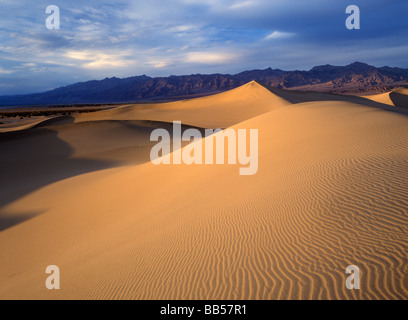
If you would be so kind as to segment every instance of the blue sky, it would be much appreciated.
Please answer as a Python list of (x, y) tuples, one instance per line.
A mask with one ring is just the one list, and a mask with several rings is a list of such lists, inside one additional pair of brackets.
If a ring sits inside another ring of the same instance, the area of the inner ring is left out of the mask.
[[(359, 60), (377, 66), (395, 66), (408, 68), (408, 0), (229, 0), (122, 0), (116, 1), (94, 0), (0, 0), (0, 95), (39, 92), (76, 82), (115, 76), (124, 77), (145, 74), (151, 76), (162, 76), (198, 73), (235, 73), (250, 69), (277, 68), (288, 70), (307, 70), (316, 65), (330, 64), (343, 65)], [(361, 30), (346, 30), (346, 7), (352, 4), (358, 5), (361, 11)], [(61, 25), (59, 30), (49, 30), (44, 26), (47, 15), (44, 11), (48, 5), (57, 5), (60, 9)]]

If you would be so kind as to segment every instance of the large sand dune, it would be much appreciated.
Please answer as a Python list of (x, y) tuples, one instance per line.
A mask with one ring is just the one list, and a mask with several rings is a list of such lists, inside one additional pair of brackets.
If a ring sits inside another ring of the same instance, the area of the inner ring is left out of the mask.
[(83, 114), (75, 117), (78, 122), (85, 121), (106, 119), (125, 120), (143, 120), (166, 121), (171, 122), (175, 120), (180, 120), (184, 124), (208, 128), (225, 128), (253, 117), (290, 104), (290, 102), (275, 94), (253, 81), (243, 86), (220, 94), (194, 99), (168, 103), (152, 104), (131, 105), (95, 113)]
[[(2, 228), (0, 232), (0, 298), (70, 299), (403, 299), (408, 297), (408, 259), (406, 254), (408, 247), (408, 118), (397, 112), (389, 112), (384, 104), (370, 106), (336, 98), (319, 100), (319, 94), (305, 102), (299, 100), (300, 93), (272, 92), (253, 82), (247, 85), (219, 95), (187, 101), (153, 105), (129, 106), (73, 117), (69, 123), (47, 123), (32, 129), (0, 136), (1, 162), (1, 193), (7, 193), (0, 208)], [(151, 144), (148, 138), (152, 128), (169, 126), (156, 121), (170, 122), (181, 119), (185, 124), (205, 128), (225, 127), (259, 130), (259, 170), (255, 176), (239, 176), (239, 165), (154, 165), (145, 158)], [(57, 264), (61, 271), (61, 290), (51, 292), (45, 288), (45, 267)], [(345, 287), (345, 268), (355, 264), (361, 269), (361, 290), (350, 290)], [(23, 170), (30, 165), (35, 167), (37, 175)], [(7, 189), (17, 180), (11, 194)]]

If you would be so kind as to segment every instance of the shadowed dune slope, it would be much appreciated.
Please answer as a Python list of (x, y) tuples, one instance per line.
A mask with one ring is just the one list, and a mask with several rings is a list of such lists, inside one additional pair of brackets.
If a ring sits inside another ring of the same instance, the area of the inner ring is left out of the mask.
[(343, 101), (378, 108), (384, 110), (396, 112), (408, 115), (407, 104), (407, 97), (405, 89), (401, 88), (392, 92), (375, 95), (359, 96), (325, 93), (310, 91), (299, 91), (283, 89), (267, 86), (264, 87), (271, 91), (271, 92), (293, 104), (317, 101)]
[(390, 93), (390, 97), (394, 104), (394, 105), (399, 106), (404, 108), (408, 108), (408, 89), (406, 88), (400, 88)]
[[(405, 299), (408, 295), (408, 259), (406, 254), (408, 247), (408, 161), (408, 118), (399, 114), (347, 102), (325, 101), (289, 105), (236, 124), (232, 128), (259, 129), (259, 170), (255, 176), (239, 176), (239, 165), (155, 165), (148, 163), (104, 170), (85, 174), (60, 181), (39, 189), (1, 209), (9, 216), (40, 211), (44, 213), (0, 233), (0, 251), (5, 258), (0, 263), (0, 298), (161, 299), (390, 299)], [(44, 286), (46, 265), (59, 265), (62, 279), (61, 290), (48, 291)], [(345, 268), (353, 263), (361, 269), (361, 290), (347, 290), (345, 286)], [(226, 125), (231, 118), (219, 122), (198, 118), (194, 125)]]

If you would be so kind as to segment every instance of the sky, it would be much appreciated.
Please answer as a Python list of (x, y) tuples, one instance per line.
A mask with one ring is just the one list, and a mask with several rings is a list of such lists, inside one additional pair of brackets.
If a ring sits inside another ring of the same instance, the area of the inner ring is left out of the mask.
[[(378, 67), (385, 66), (408, 68), (408, 0), (194, 0), (120, 0), (116, 1), (96, 0), (0, 0), (0, 95), (21, 94), (44, 91), (77, 82), (110, 77), (127, 77), (145, 74), (152, 77), (201, 73), (238, 73), (246, 70), (272, 68), (287, 70), (308, 70), (314, 66), (327, 64), (344, 65), (357, 61), (365, 62)], [(360, 30), (347, 30), (345, 23), (347, 18), (346, 9), (347, 5), (357, 5), (360, 10)], [(51, 5), (57, 5), (60, 11), (60, 29), (49, 30), (46, 26), (46, 8)]]

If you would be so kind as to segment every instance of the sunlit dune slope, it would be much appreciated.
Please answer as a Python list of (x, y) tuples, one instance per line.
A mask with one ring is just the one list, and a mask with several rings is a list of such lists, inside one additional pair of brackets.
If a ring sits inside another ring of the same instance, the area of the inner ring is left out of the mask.
[(175, 120), (180, 120), (183, 124), (206, 128), (225, 128), (251, 118), (270, 111), (290, 104), (288, 101), (274, 94), (253, 80), (252, 82), (235, 89), (215, 95), (194, 99), (167, 103), (153, 104), (130, 105), (89, 114), (82, 114), (75, 117), (77, 122), (84, 121), (90, 121), (111, 119), (118, 120), (145, 120), (166, 121), (171, 122)]
[(0, 127), (0, 133), (3, 133), (15, 131), (28, 129), (33, 127), (45, 121), (45, 117), (42, 118), (30, 119), (17, 121), (6, 124), (1, 124)]
[(367, 99), (381, 103), (393, 106), (395, 106), (395, 105), (392, 100), (391, 101), (390, 94), (392, 92), (386, 92), (386, 93), (371, 95), (363, 96)]
[[(408, 294), (407, 273), (408, 209), (408, 128), (405, 116), (375, 108), (345, 102), (327, 101), (302, 103), (277, 108), (257, 105), (250, 98), (247, 104), (264, 111), (244, 115), (251, 119), (235, 124), (232, 128), (259, 129), (259, 170), (255, 176), (239, 176), (239, 165), (154, 165), (150, 162), (83, 174), (42, 187), (0, 209), (3, 217), (13, 218), (37, 213), (33, 217), (0, 232), (0, 251), (5, 258), (0, 262), (0, 298), (24, 298), (172, 299), (331, 299), (406, 298)], [(182, 120), (194, 125), (213, 126), (239, 121), (238, 114), (229, 119), (215, 116), (214, 123), (192, 107), (185, 110), (188, 115), (183, 120), (180, 106), (191, 102), (183, 102), (172, 110), (146, 111), (156, 120)], [(61, 272), (61, 291), (50, 291), (45, 288), (45, 267), (52, 264), (59, 265)], [(361, 268), (361, 290), (347, 290), (345, 286), (345, 268), (352, 264)], [(133, 106), (123, 113), (131, 114)]]
[(400, 88), (393, 91), (376, 95), (372, 95), (366, 96), (364, 97), (368, 99), (377, 102), (393, 106), (408, 108), (408, 89), (404, 88)]

